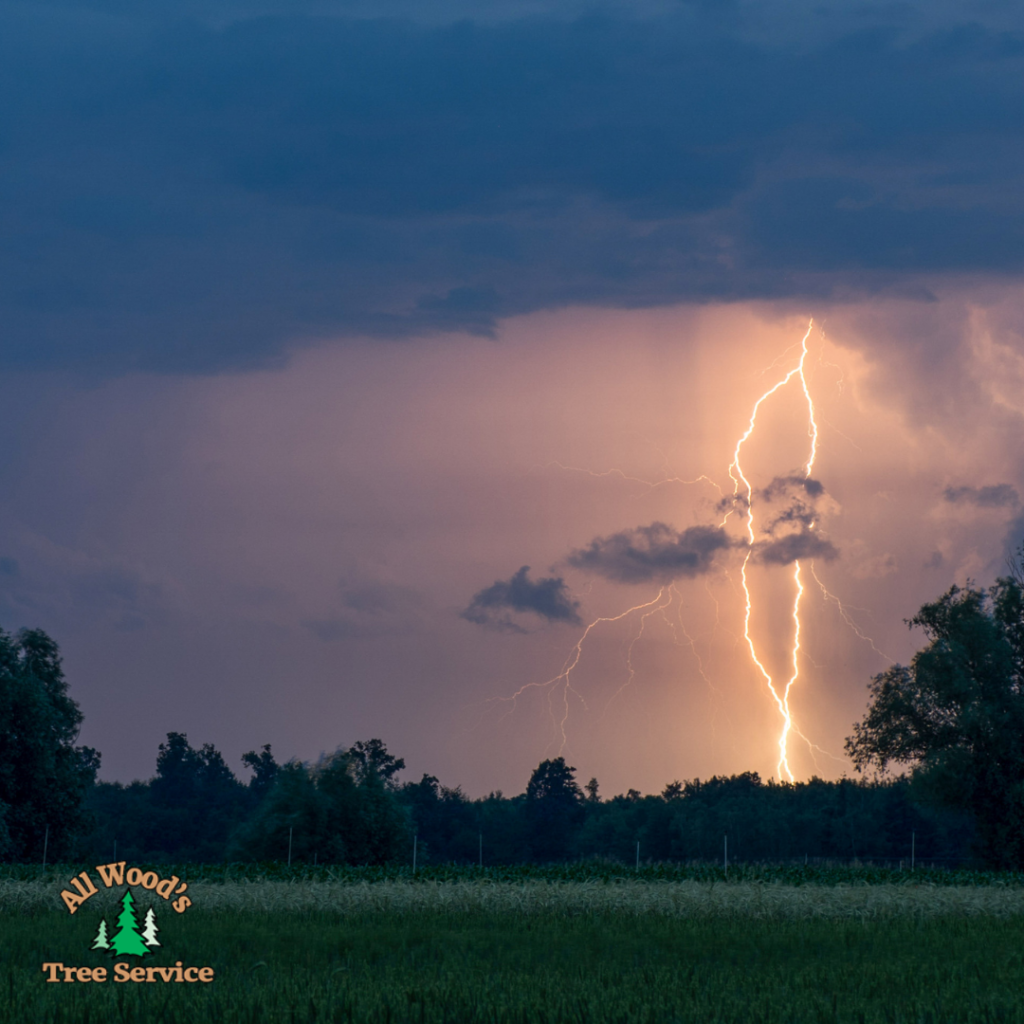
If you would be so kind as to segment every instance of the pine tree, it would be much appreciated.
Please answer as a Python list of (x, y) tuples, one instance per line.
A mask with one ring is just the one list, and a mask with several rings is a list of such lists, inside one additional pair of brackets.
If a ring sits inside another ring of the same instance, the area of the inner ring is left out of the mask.
[(93, 945), (89, 948), (93, 950), (109, 950), (110, 947), (107, 936), (107, 928), (105, 920), (101, 920)]
[(147, 911), (145, 919), (145, 927), (142, 936), (147, 946), (159, 946), (161, 945), (157, 938), (158, 928), (156, 921), (155, 914), (151, 906)]
[(117, 929), (112, 938), (111, 947), (117, 956), (128, 954), (143, 956), (150, 952), (139, 932), (134, 907), (134, 902), (130, 889), (126, 889), (125, 893), (122, 899), (122, 909), (117, 921)]

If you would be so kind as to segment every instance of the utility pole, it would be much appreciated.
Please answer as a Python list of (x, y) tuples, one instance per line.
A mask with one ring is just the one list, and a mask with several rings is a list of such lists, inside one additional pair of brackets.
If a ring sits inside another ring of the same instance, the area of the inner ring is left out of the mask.
[(292, 842), (293, 828), (291, 825), (289, 828), (288, 859), (287, 862), (290, 868), (292, 857)]
[(727, 876), (728, 866), (728, 849), (727, 834), (724, 837), (724, 870)]
[(43, 868), (45, 869), (47, 861), (48, 841), (49, 826), (47, 825), (45, 829), (44, 840), (44, 844), (42, 864)]
[(482, 831), (479, 834), (479, 866), (482, 870)]
[(414, 833), (413, 861), (413, 874), (415, 874), (417, 869), (417, 855), (418, 833)]

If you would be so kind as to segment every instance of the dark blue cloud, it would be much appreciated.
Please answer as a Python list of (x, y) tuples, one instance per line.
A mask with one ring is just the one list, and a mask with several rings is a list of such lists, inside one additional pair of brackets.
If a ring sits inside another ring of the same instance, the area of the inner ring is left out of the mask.
[(839, 557), (839, 552), (830, 541), (806, 527), (798, 532), (789, 534), (755, 545), (755, 557), (764, 564), (775, 565), (788, 565), (798, 560), (811, 559), (820, 559), (826, 561), (832, 561)]
[(604, 537), (595, 538), (587, 547), (573, 551), (567, 560), (570, 565), (614, 581), (626, 583), (658, 582), (666, 584), (681, 578), (691, 578), (711, 572), (717, 552), (736, 546), (721, 527), (695, 526), (679, 531), (664, 523), (656, 522), (648, 526), (635, 528)]
[(409, 3), (224, 3), (198, 6), (71, 1), (0, 7), (0, 214), (5, 230), (0, 262), (0, 366), (71, 367), (107, 374), (135, 368), (201, 373), (278, 362), (303, 340), (348, 335), (400, 336), (438, 329), (490, 334), (501, 316), (570, 303), (642, 305), (690, 299), (785, 296), (887, 286), (907, 275), (953, 271), (1018, 272), (1024, 264), (1021, 140), (1024, 123), (1024, 15), (986, 26), (906, 5), (871, 13), (851, 4), (780, 13), (778, 33), (756, 36), (742, 4), (649, 4), (644, 18), (615, 12), (580, 17), (572, 3), (551, 9), (570, 17), (514, 17), (527, 9), (509, 0), (489, 22), (444, 20), (465, 13), (456, 4), (426, 4), (429, 24), (366, 15), (413, 13)]
[(475, 624), (516, 632), (526, 632), (512, 617), (511, 613), (531, 613), (550, 622), (562, 622), (579, 625), (581, 621), (578, 614), (579, 602), (572, 598), (562, 577), (548, 577), (533, 581), (529, 579), (529, 566), (522, 566), (510, 579), (497, 581), (474, 595), (470, 604), (462, 613), (462, 617)]

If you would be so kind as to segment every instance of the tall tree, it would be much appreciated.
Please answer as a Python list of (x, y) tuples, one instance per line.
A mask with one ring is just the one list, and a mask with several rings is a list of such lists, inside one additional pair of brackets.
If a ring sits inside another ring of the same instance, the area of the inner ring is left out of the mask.
[(918, 791), (947, 806), (968, 811), (975, 819), (980, 855), (993, 866), (1024, 868), (1024, 590), (1018, 573), (1001, 579), (988, 591), (953, 587), (937, 601), (924, 605), (908, 625), (922, 628), (929, 643), (912, 658), (910, 666), (894, 665), (871, 681), (868, 712), (845, 745), (858, 771), (872, 765), (883, 773), (891, 763), (909, 766)]
[(543, 761), (532, 774), (526, 789), (526, 812), (529, 825), (531, 848), (534, 859), (542, 862), (560, 860), (571, 855), (575, 830), (582, 820), (584, 812), (582, 791), (575, 779), (575, 768), (567, 765), (563, 757)]
[(199, 752), (190, 747), (186, 733), (168, 732), (165, 743), (159, 743), (156, 765), (156, 775), (151, 784), (151, 791), (155, 800), (168, 805), (177, 806), (190, 802), (197, 794), (201, 764)]
[(44, 838), (48, 828), (50, 857), (68, 856), (74, 839), (85, 825), (82, 801), (99, 768), (100, 754), (92, 748), (75, 746), (83, 716), (76, 702), (69, 697), (57, 644), (42, 630), (24, 630), (13, 636), (0, 629), (0, 848), (6, 840), (6, 856), (24, 860), (41, 858)]
[(235, 778), (220, 753), (212, 744), (206, 743), (198, 750), (191, 747), (185, 733), (169, 732), (165, 743), (159, 744), (155, 776), (148, 788), (149, 805), (145, 810), (142, 848), (181, 860), (206, 861), (222, 857), (228, 836), (246, 813), (250, 801), (246, 788)]

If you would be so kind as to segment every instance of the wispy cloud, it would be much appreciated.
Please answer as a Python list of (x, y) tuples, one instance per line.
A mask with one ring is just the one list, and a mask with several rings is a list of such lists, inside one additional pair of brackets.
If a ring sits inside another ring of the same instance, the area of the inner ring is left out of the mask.
[(967, 504), (982, 508), (1009, 508), (1016, 507), (1019, 503), (1019, 495), (1016, 489), (1012, 485), (1004, 483), (979, 487), (965, 486), (947, 487), (943, 493), (944, 498), (947, 502), (955, 504)]

